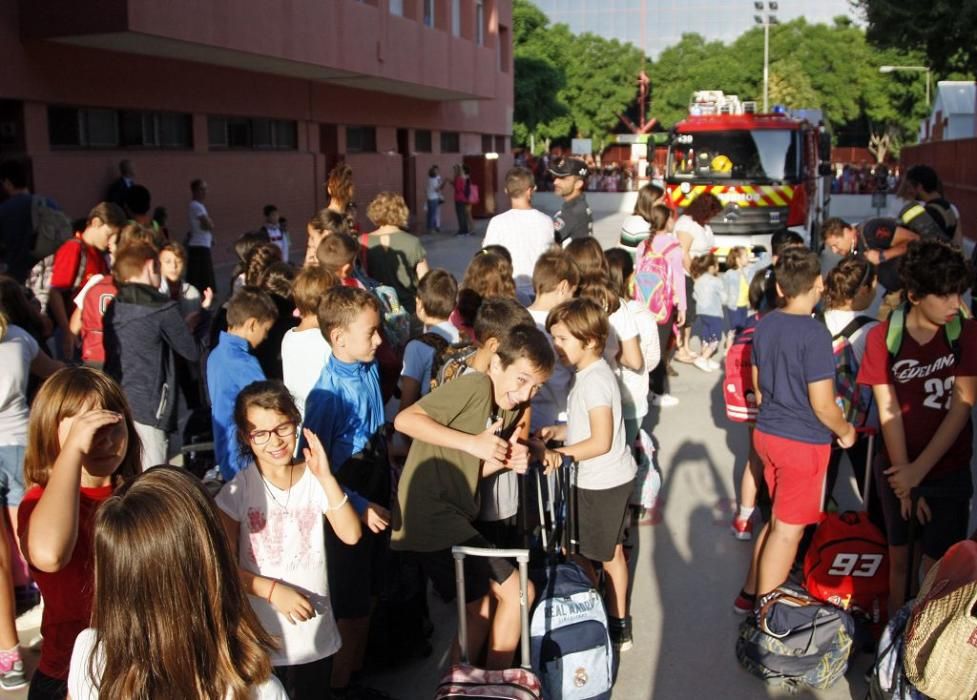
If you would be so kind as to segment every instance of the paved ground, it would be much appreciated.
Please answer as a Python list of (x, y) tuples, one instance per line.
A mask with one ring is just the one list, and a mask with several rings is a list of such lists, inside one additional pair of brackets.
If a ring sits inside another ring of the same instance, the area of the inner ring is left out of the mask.
[[(645, 425), (658, 444), (657, 460), (664, 478), (657, 524), (632, 529), (634, 577), (632, 603), (636, 646), (622, 657), (613, 696), (625, 699), (673, 699), (719, 697), (732, 700), (771, 697), (762, 685), (739, 668), (733, 652), (738, 620), (730, 606), (745, 573), (752, 546), (733, 540), (728, 529), (746, 442), (745, 428), (725, 421), (718, 374), (705, 374), (688, 365), (677, 365), (681, 375), (673, 381), (673, 393), (682, 400), (679, 406), (650, 414)], [(404, 700), (431, 698), (455, 631), (455, 608), (431, 597), (431, 610), (435, 625), (432, 656), (370, 679), (371, 683)], [(469, 258), (478, 248), (481, 237), (456, 238), (441, 234), (424, 238), (432, 265), (446, 267), (460, 277)], [(799, 697), (834, 699), (865, 697), (864, 673), (870, 659), (863, 654), (856, 659), (845, 681), (826, 692), (803, 694)], [(605, 246), (615, 245), (623, 214), (610, 214), (597, 221), (596, 234)], [(19, 624), (24, 644), (37, 635), (37, 614)], [(26, 693), (0, 694), (0, 698), (24, 698)], [(855, 505), (854, 496), (842, 497), (842, 505)]]

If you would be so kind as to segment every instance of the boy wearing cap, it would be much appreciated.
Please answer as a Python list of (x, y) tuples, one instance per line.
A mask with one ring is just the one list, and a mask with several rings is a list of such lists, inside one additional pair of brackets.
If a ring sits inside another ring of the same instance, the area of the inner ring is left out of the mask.
[(584, 161), (574, 158), (561, 158), (548, 170), (554, 177), (554, 192), (564, 200), (562, 208), (554, 216), (554, 235), (556, 242), (562, 245), (572, 239), (593, 236), (592, 212), (583, 193), (588, 170)]

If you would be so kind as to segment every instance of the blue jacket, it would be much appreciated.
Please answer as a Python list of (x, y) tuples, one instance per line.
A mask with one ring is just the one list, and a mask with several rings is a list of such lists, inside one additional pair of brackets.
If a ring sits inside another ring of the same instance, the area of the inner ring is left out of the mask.
[[(381, 431), (384, 423), (384, 408), (380, 387), (377, 363), (343, 362), (332, 355), (306, 401), (305, 426), (318, 436), (327, 452), (332, 470), (336, 472), (354, 455), (361, 452), (372, 442), (382, 439)], [(368, 501), (360, 495), (347, 489), (351, 502), (359, 513), (364, 513)]]
[(207, 359), (207, 383), (210, 399), (216, 457), (223, 480), (229, 481), (248, 464), (248, 460), (242, 459), (240, 446), (236, 436), (236, 426), (234, 420), (234, 408), (237, 397), (241, 390), (252, 383), (266, 378), (257, 359), (251, 353), (250, 344), (243, 338), (221, 330), (218, 343)]

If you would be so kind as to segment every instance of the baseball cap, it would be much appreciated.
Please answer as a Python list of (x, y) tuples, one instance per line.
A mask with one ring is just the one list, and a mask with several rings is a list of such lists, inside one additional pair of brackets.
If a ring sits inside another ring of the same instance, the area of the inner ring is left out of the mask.
[(588, 167), (584, 161), (576, 158), (560, 158), (549, 168), (549, 172), (556, 177), (564, 177), (572, 175), (583, 178), (587, 176), (588, 172)]

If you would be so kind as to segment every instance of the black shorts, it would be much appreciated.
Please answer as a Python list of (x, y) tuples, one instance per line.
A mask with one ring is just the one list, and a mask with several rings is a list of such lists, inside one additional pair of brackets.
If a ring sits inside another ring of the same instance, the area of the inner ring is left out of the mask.
[(354, 545), (348, 545), (340, 540), (326, 523), (327, 570), (333, 615), (337, 619), (355, 619), (369, 616), (372, 604), (372, 597), (377, 593), (379, 581), (382, 575), (385, 550), (389, 546), (387, 533), (376, 534), (364, 525), (361, 539)]
[[(503, 584), (516, 570), (513, 564), (507, 559), (499, 557), (469, 557), (464, 560), (465, 602), (469, 603), (481, 599), (489, 593), (491, 581)], [(452, 600), (456, 594), (455, 571), (454, 558), (450, 548), (431, 552), (416, 552), (411, 554), (419, 564), (439, 595), (446, 600)], [(485, 548), (492, 548), (492, 544), (481, 534), (461, 543), (462, 546)]]
[[(973, 489), (971, 472), (968, 467), (940, 478), (925, 480), (920, 488), (932, 514), (932, 521), (916, 528), (916, 538), (924, 555), (934, 560), (941, 558), (950, 546), (967, 538), (970, 512), (970, 499)], [(903, 519), (900, 510), (900, 503), (883, 472), (889, 465), (887, 460), (881, 458), (875, 461), (874, 481), (877, 485), (885, 522), (887, 539), (890, 546), (906, 546), (908, 542), (908, 521)]]
[(696, 305), (694, 297), (694, 282), (691, 276), (685, 275), (686, 305), (687, 305), (685, 323), (683, 327), (692, 327), (697, 317), (696, 309)]
[(618, 486), (602, 490), (576, 489), (579, 553), (590, 560), (604, 562), (612, 561), (617, 544), (623, 543), (627, 520), (629, 502), (633, 489), (633, 480)]

